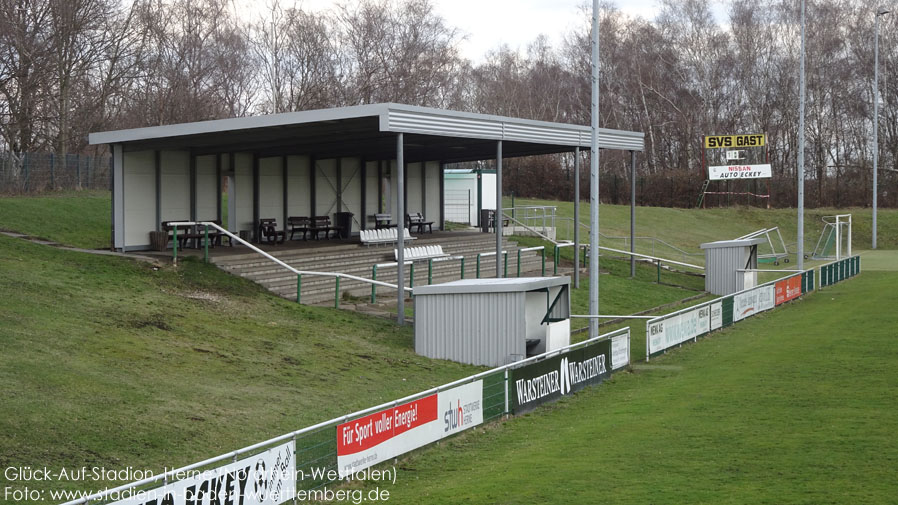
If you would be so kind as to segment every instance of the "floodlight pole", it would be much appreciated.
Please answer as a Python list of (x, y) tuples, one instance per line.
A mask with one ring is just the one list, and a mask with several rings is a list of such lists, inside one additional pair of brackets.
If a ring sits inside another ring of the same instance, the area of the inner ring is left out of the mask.
[(397, 172), (397, 214), (396, 218), (397, 228), (397, 270), (398, 274), (397, 283), (397, 323), (401, 326), (405, 324), (404, 301), (405, 296), (404, 287), (404, 276), (405, 272), (404, 255), (404, 233), (405, 227), (404, 215), (405, 211), (404, 192), (404, 142), (403, 133), (398, 133), (396, 147), (397, 151), (396, 156)]
[(798, 182), (797, 195), (798, 201), (797, 244), (797, 253), (798, 269), (803, 271), (804, 249), (804, 159), (805, 137), (805, 25), (805, 0), (801, 1), (801, 39), (800, 62), (800, 80), (799, 84), (800, 88), (799, 125), (799, 142), (797, 174)]
[(574, 288), (579, 290), (580, 284), (580, 247), (579, 224), (580, 189), (579, 185), (580, 173), (580, 146), (575, 147), (574, 170), (575, 174), (574, 183), (574, 228), (573, 232), (574, 248)]
[(875, 16), (875, 24), (874, 63), (875, 72), (874, 83), (874, 104), (873, 125), (874, 129), (873, 156), (873, 184), (872, 207), (872, 249), (877, 249), (877, 214), (878, 192), (878, 115), (879, 100), (878, 81), (879, 66), (878, 62), (879, 46), (879, 35), (880, 17), (891, 12), (888, 10), (879, 8)]
[[(636, 190), (636, 151), (630, 151), (631, 157), (631, 184), (630, 207), (630, 251), (635, 254), (635, 212)], [(631, 278), (635, 278), (635, 255), (630, 255), (630, 274)]]
[[(590, 234), (589, 279), (589, 314), (600, 314), (599, 307), (599, 242), (598, 238), (599, 228), (599, 144), (598, 140), (599, 114), (599, 0), (593, 0), (592, 19), (592, 48), (591, 133), (590, 188)], [(589, 319), (589, 333), (591, 339), (599, 336), (599, 319)]]

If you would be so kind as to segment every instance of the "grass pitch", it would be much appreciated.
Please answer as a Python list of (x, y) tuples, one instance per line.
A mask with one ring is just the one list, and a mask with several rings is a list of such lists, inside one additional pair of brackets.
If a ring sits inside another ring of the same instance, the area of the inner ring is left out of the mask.
[(678, 350), (555, 405), (459, 437), (401, 460), (396, 485), (389, 488), (394, 502), (439, 504), (596, 503), (644, 504), (723, 503), (817, 504), (894, 503), (898, 488), (895, 472), (898, 450), (898, 347), (896, 343), (898, 320), (898, 272), (879, 272), (865, 274), (821, 291), (801, 301), (748, 320)]

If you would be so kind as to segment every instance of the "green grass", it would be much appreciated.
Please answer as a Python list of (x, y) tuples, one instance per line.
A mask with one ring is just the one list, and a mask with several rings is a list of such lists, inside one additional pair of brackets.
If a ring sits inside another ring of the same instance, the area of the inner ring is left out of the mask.
[[(55, 469), (97, 465), (112, 468), (135, 466), (156, 471), (197, 461), (340, 415), (419, 391), (471, 374), (479, 368), (423, 358), (414, 353), (412, 327), (397, 328), (391, 321), (332, 309), (301, 306), (273, 296), (253, 284), (196, 261), (184, 260), (177, 269), (117, 258), (71, 252), (0, 236), (0, 279), (4, 300), (0, 307), (0, 382), (3, 386), (0, 432), (0, 467), (27, 465)], [(81, 489), (98, 483), (52, 483), (47, 484)]]
[[(689, 253), (701, 253), (699, 243), (736, 238), (763, 228), (778, 226), (790, 250), (793, 264), (797, 234), (797, 217), (795, 209), (764, 209), (752, 207), (741, 207), (702, 209), (675, 209), (659, 207), (636, 207), (636, 236), (656, 237)], [(823, 227), (821, 217), (838, 214), (853, 214), (853, 242), (856, 247), (865, 247), (871, 243), (872, 210), (868, 208), (850, 208), (846, 209), (805, 209), (805, 250), (808, 255), (813, 251)], [(604, 205), (600, 206), (600, 232), (608, 237), (629, 237), (629, 205)], [(886, 249), (898, 249), (898, 209), (878, 209), (878, 247)], [(573, 202), (515, 198), (515, 206), (538, 205), (556, 206), (558, 217), (573, 219)], [(701, 265), (704, 261), (703, 256), (685, 257), (657, 242), (654, 251), (658, 256)], [(559, 238), (570, 239), (572, 227), (559, 219), (558, 230)], [(652, 254), (651, 242), (637, 240), (637, 253)], [(580, 214), (581, 223), (589, 224), (589, 204), (581, 201)], [(625, 241), (603, 239), (601, 246), (623, 248)], [(588, 241), (586, 228), (581, 228), (581, 241)], [(507, 197), (502, 205), (510, 208), (511, 200)]]
[(557, 404), (497, 425), (487, 426), (401, 460), (395, 486), (386, 485), (394, 502), (439, 504), (592, 503), (646, 504), (721, 503), (821, 504), (894, 503), (898, 488), (895, 476), (898, 421), (898, 354), (894, 329), (898, 323), (898, 273), (863, 274), (777, 310), (756, 317), (680, 349)]
[(38, 196), (18, 197), (0, 197), (0, 229), (23, 233), (77, 247), (91, 249), (109, 248), (111, 243), (111, 200), (109, 191), (69, 191)]

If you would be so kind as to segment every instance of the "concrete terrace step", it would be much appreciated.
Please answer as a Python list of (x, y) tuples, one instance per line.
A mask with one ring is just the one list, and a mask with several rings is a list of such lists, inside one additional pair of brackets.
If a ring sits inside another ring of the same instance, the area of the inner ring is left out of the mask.
[[(318, 242), (298, 242), (264, 248), (272, 255), (294, 268), (306, 271), (337, 272), (371, 279), (373, 265), (394, 262), (394, 246), (365, 246), (352, 242), (322, 240)], [(212, 261), (226, 272), (252, 280), (279, 296), (296, 300), (297, 276), (279, 265), (251, 250), (240, 251), (235, 249), (227, 248), (212, 256)], [(496, 239), (492, 234), (470, 233), (454, 235), (444, 234), (433, 235), (417, 235), (418, 239), (407, 243), (406, 248), (440, 244), (445, 252), (453, 256), (465, 256), (465, 278), (475, 278), (477, 269), (476, 257), (479, 252), (494, 252)], [(316, 303), (332, 301), (335, 295), (335, 277), (306, 275), (302, 279), (302, 303)], [(460, 259), (433, 262), (432, 280), (434, 284), (462, 278)], [(542, 260), (538, 250), (521, 254), (521, 275), (540, 275)], [(340, 293), (348, 293), (355, 296), (371, 296), (371, 284), (344, 278), (340, 280)], [(517, 255), (519, 247), (516, 242), (506, 242), (505, 249), (508, 253), (508, 277), (517, 276)], [(418, 286), (428, 284), (428, 261), (418, 261), (414, 268), (414, 285)], [(495, 273), (496, 256), (486, 256), (481, 261), (481, 278), (493, 277)], [(396, 267), (384, 267), (378, 271), (377, 280), (396, 284)], [(376, 291), (379, 296), (395, 296), (395, 289), (377, 286)], [(410, 282), (408, 268), (405, 274), (407, 286)], [(546, 270), (551, 274), (551, 263)]]
[[(352, 268), (363, 267), (369, 271), (373, 264), (394, 262), (392, 251), (389, 256), (385, 255), (351, 256), (331, 256), (317, 260), (304, 258), (282, 260), (296, 269), (310, 271), (331, 271), (348, 273)], [(220, 267), (241, 276), (252, 279), (263, 278), (269, 274), (285, 273), (286, 271), (283, 267), (263, 257), (264, 262), (251, 265), (241, 265), (219, 264)], [(476, 252), (484, 249), (475, 249), (473, 253), (471, 248), (457, 248), (453, 246), (444, 248), (444, 252), (452, 256), (463, 255), (467, 257), (466, 261), (476, 263)], [(508, 253), (510, 263), (517, 261), (518, 246), (509, 243), (505, 249)], [(539, 255), (535, 252), (529, 252), (522, 255)], [(435, 262), (436, 265), (445, 262)]]

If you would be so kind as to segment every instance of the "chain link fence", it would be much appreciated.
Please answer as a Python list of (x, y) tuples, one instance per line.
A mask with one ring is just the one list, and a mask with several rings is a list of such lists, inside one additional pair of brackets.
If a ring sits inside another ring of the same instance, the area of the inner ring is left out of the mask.
[(63, 156), (52, 153), (24, 153), (0, 152), (0, 194), (10, 195), (23, 194), (34, 194), (47, 191), (62, 190), (97, 189), (109, 189), (111, 180), (111, 155), (94, 156), (79, 154), (70, 154)]

